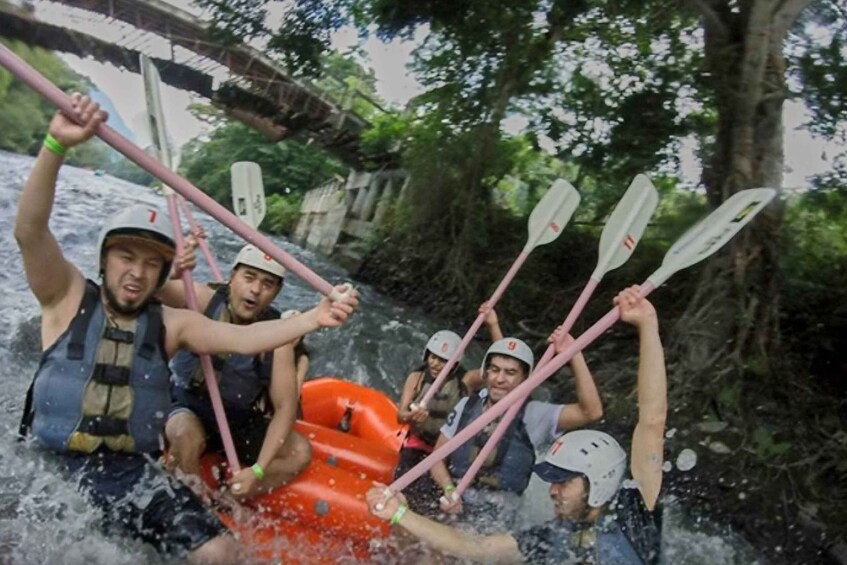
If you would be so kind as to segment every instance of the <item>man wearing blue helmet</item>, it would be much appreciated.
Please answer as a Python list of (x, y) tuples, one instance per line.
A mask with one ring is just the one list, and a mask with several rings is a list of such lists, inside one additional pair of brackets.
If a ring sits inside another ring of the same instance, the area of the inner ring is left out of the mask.
[[(632, 455), (630, 467), (636, 488), (621, 488), (626, 472), (626, 453), (611, 435), (595, 430), (581, 430), (565, 433), (553, 443), (542, 462), (534, 466), (534, 471), (543, 480), (550, 483), (549, 493), (555, 516), (551, 521), (526, 529), (512, 528), (506, 533), (479, 535), (454, 528), (423, 517), (408, 509), (402, 495), (388, 495), (385, 485), (376, 485), (367, 495), (370, 511), (424, 542), (427, 546), (444, 554), (482, 563), (553, 565), (564, 563), (595, 563), (599, 565), (635, 565), (659, 563), (660, 537), (651, 513), (655, 508), (662, 482), (664, 428), (667, 410), (666, 375), (663, 353), (655, 310), (647, 300), (639, 297), (639, 289), (636, 285), (620, 293), (615, 300), (621, 311), (621, 319), (637, 327), (640, 344), (638, 375), (638, 420), (632, 437)], [(608, 511), (614, 503), (614, 511)]]
[(164, 555), (182, 557), (193, 563), (240, 563), (239, 547), (220, 522), (191, 491), (167, 474), (157, 462), (165, 420), (170, 406), (170, 376), (167, 359), (180, 349), (211, 353), (255, 354), (275, 348), (320, 327), (337, 327), (347, 319), (357, 304), (356, 296), (334, 303), (324, 299), (316, 308), (292, 320), (269, 321), (243, 328), (210, 320), (198, 313), (164, 307), (151, 298), (166, 280), (175, 251), (174, 238), (165, 216), (154, 206), (138, 205), (123, 209), (108, 220), (100, 234), (98, 256), (101, 285), (86, 279), (77, 267), (67, 260), (48, 224), (55, 193), (57, 178), (66, 150), (89, 139), (107, 116), (87, 96), (73, 95), (73, 117), (57, 114), (50, 123), (49, 132), (19, 199), (14, 234), (22, 254), (27, 281), (41, 308), (42, 359), (27, 397), (21, 428), (22, 436), (31, 431), (36, 444), (52, 453), (69, 479), (77, 483), (93, 503), (102, 510), (108, 525), (154, 545)]

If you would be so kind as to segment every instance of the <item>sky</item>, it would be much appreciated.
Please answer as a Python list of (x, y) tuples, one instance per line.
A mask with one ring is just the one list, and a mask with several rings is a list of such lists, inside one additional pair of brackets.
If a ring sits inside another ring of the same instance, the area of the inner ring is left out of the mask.
[[(796, 101), (787, 101), (784, 108), (785, 150), (785, 166), (784, 187), (804, 188), (808, 176), (828, 170), (831, 160), (845, 148), (814, 137), (802, 126), (810, 117), (803, 104)], [(414, 48), (423, 39), (420, 35), (410, 42), (395, 41), (387, 44), (371, 37), (362, 47), (369, 60), (365, 65), (371, 67), (375, 73), (377, 92), (390, 106), (401, 107), (423, 90), (406, 68)], [(140, 76), (94, 60), (63, 54), (62, 58), (75, 70), (89, 77), (100, 90), (110, 98), (125, 123), (136, 131), (141, 131), (144, 95)], [(205, 125), (194, 118), (187, 110), (189, 103), (200, 100), (194, 95), (163, 84), (164, 112), (169, 133), (175, 145), (180, 146), (205, 131)], [(129, 37), (155, 56), (168, 59), (170, 53), (165, 41), (157, 43), (141, 36), (136, 37), (131, 28), (105, 24), (98, 27), (98, 37)], [(694, 156), (694, 143), (686, 140), (681, 149), (682, 175), (687, 185), (698, 185), (701, 165)], [(333, 38), (333, 47), (342, 52), (355, 45), (359, 39), (354, 29), (341, 29)], [(39, 11), (39, 17), (61, 25), (76, 19), (72, 10), (63, 13), (52, 4), (50, 11)], [(511, 133), (518, 133), (526, 124), (526, 118), (516, 116), (507, 120), (503, 127)], [(168, 0), (173, 4), (198, 16), (200, 12), (184, 0)], [(271, 18), (278, 17), (280, 9), (271, 12)], [(143, 142), (145, 135), (141, 133), (139, 141)]]

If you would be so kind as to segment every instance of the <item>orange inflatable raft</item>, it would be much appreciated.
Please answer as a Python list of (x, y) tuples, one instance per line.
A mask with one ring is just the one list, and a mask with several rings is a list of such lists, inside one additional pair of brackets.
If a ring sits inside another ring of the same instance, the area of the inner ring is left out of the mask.
[[(285, 563), (335, 563), (342, 559), (369, 560), (372, 539), (385, 537), (388, 530), (385, 522), (375, 518), (368, 513), (365, 494), (374, 481), (390, 484), (408, 427), (397, 423), (397, 407), (386, 395), (362, 385), (333, 378), (320, 378), (305, 382), (301, 397), (304, 418), (296, 423), (296, 430), (310, 441), (313, 454), (309, 467), (291, 483), (272, 492), (252, 500), (250, 504), (256, 511), (249, 519), (240, 522), (227, 513), (220, 516), (248, 546), (255, 547), (261, 556)], [(214, 488), (218, 487), (220, 456), (209, 455), (204, 458), (204, 474), (207, 483)]]

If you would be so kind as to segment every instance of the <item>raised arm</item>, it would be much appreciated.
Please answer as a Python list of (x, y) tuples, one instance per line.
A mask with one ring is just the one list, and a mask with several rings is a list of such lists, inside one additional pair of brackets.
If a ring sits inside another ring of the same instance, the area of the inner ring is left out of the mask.
[[(602, 418), (603, 414), (602, 402), (593, 377), (581, 352), (575, 355), (569, 363), (572, 370), (578, 403), (565, 404), (559, 415), (557, 426), (558, 431), (564, 431), (584, 426)], [(574, 340), (572, 336), (564, 334), (561, 328), (557, 328), (548, 340), (556, 344), (556, 352), (559, 353), (568, 347)]]
[(495, 309), (488, 306), (488, 302), (487, 301), (479, 306), (479, 313), (485, 313), (484, 322), (488, 330), (490, 338), (492, 342), (499, 341), (505, 337), (499, 323), (499, 318)]
[(620, 293), (615, 301), (621, 309), (621, 320), (632, 324), (637, 328), (640, 344), (638, 378), (638, 421), (633, 435), (631, 461), (631, 471), (648, 509), (652, 510), (655, 506), (661, 487), (662, 478), (664, 431), (667, 412), (667, 390), (664, 354), (658, 328), (658, 321), (655, 309), (648, 300), (638, 298), (639, 286), (633, 286)]
[(84, 279), (76, 267), (67, 261), (48, 225), (54, 201), (57, 176), (64, 159), (58, 152), (69, 149), (91, 138), (97, 128), (107, 117), (105, 112), (100, 111), (99, 106), (88, 98), (75, 93), (73, 100), (77, 120), (85, 126), (80, 125), (60, 113), (56, 113), (47, 130), (54, 140), (52, 150), (43, 145), (22, 191), (18, 206), (14, 230), (15, 237), (22, 254), (28, 284), (49, 318), (52, 310), (75, 310), (81, 298), (84, 287)]
[[(166, 336), (166, 347), (169, 355), (173, 355), (177, 349), (187, 349), (196, 353), (218, 354), (227, 353), (238, 353), (246, 355), (254, 355), (277, 348), (303, 335), (321, 328), (341, 326), (353, 312), (358, 303), (357, 293), (353, 291), (351, 295), (333, 303), (327, 298), (322, 299), (318, 306), (303, 314), (292, 318), (266, 321), (243, 326), (213, 321), (199, 313), (171, 308), (164, 308), (164, 321), (167, 329)], [(346, 288), (340, 285), (337, 290), (342, 293)]]
[(421, 516), (406, 508), (398, 513), (402, 503), (405, 508), (405, 500), (402, 495), (385, 498), (386, 489), (384, 485), (378, 484), (367, 493), (367, 500), (371, 513), (385, 520), (390, 520), (432, 548), (448, 555), (486, 563), (499, 563), (504, 564), (521, 563), (522, 559), (515, 538), (507, 534), (500, 534), (483, 536), (461, 531)]

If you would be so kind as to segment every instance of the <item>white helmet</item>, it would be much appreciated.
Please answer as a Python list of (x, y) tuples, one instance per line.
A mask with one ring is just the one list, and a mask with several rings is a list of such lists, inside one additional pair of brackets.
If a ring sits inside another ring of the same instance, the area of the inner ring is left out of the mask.
[(278, 277), (283, 280), (286, 274), (286, 269), (258, 248), (251, 244), (247, 244), (238, 253), (233, 263), (232, 269), (234, 270), (241, 264), (261, 270)]
[(590, 491), (587, 504), (592, 507), (599, 507), (611, 500), (617, 492), (622, 481), (626, 467), (626, 453), (612, 436), (596, 430), (577, 430), (562, 435), (552, 444), (545, 457), (545, 462), (535, 465), (534, 470), (542, 480), (553, 483), (565, 482), (577, 474), (583, 474), (588, 479)]
[(431, 336), (425, 348), (424, 355), (424, 360), (426, 362), (427, 352), (431, 353), (445, 360), (451, 359), (461, 344), (461, 338), (454, 332), (447, 330), (440, 330)]
[(519, 339), (510, 337), (506, 337), (493, 343), (487, 351), (483, 359), (481, 369), (482, 375), (485, 375), (489, 357), (493, 355), (500, 355), (514, 358), (524, 363), (528, 366), (527, 376), (532, 373), (534, 365), (534, 356), (532, 351), (526, 343)]
[(134, 243), (140, 243), (150, 247), (163, 255), (165, 261), (159, 281), (160, 286), (165, 282), (170, 273), (171, 266), (176, 250), (172, 227), (167, 216), (157, 208), (152, 206), (137, 204), (124, 209), (110, 217), (103, 226), (99, 234), (98, 245), (101, 261), (105, 252), (110, 246), (123, 241)]

